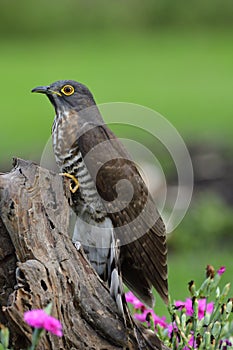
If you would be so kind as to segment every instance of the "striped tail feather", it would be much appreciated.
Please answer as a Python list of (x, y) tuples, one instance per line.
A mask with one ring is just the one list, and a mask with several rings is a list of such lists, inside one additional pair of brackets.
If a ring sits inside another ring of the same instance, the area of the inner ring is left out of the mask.
[(119, 239), (115, 239), (114, 230), (110, 219), (106, 217), (101, 221), (97, 222), (90, 216), (85, 213), (85, 216), (77, 216), (72, 240), (76, 248), (78, 249), (82, 246), (85, 253), (92, 266), (98, 274), (102, 280), (108, 283), (110, 294), (114, 301), (116, 302), (119, 313), (124, 317), (124, 313), (125, 307), (123, 285), (120, 268), (120, 243)]
[(108, 283), (110, 290), (110, 294), (115, 301), (117, 305), (118, 309), (122, 316), (124, 316), (123, 298), (124, 298), (123, 284), (120, 269), (120, 263), (119, 259), (120, 251), (120, 245), (119, 247), (120, 242), (118, 238), (117, 241), (114, 236), (114, 232), (112, 232), (112, 240), (110, 250), (110, 256), (108, 262)]

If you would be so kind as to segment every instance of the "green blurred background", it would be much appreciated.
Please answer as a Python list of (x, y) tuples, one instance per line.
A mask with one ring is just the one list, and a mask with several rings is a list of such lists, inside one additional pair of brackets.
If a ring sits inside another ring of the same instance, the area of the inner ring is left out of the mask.
[[(207, 263), (217, 266), (226, 265), (227, 271), (224, 277), (225, 281), (232, 281), (233, 266), (232, 262), (233, 224), (232, 215), (233, 193), (232, 172), (233, 82), (233, 4), (231, 0), (194, 0), (188, 1), (157, 0), (83, 1), (77, 0), (57, 1), (0, 0), (0, 61), (1, 79), (0, 90), (1, 104), (0, 159), (1, 171), (10, 170), (13, 156), (39, 161), (41, 153), (49, 137), (54, 113), (52, 108), (44, 98), (30, 94), (31, 88), (61, 79), (73, 79), (87, 84), (94, 94), (98, 103), (119, 101), (135, 103), (149, 107), (161, 113), (176, 127), (186, 142), (194, 162), (195, 180), (194, 197), (190, 209), (183, 222), (169, 238), (169, 279), (172, 298), (180, 299), (187, 295), (187, 284), (192, 278), (198, 283), (204, 275), (204, 269)], [(173, 176), (172, 171), (168, 176), (172, 183)], [(163, 311), (163, 307), (159, 304), (158, 308)]]

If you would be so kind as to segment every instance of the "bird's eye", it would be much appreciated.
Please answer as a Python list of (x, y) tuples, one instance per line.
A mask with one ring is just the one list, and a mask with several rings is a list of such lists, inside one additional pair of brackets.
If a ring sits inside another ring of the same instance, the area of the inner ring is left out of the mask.
[(73, 86), (71, 85), (65, 85), (61, 90), (61, 91), (64, 95), (69, 96), (73, 94), (74, 92), (75, 91)]

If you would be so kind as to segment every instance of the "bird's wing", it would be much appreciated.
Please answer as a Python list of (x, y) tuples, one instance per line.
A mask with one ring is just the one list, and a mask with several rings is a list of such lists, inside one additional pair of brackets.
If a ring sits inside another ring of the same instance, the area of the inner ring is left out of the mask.
[(166, 303), (168, 299), (167, 272), (167, 253), (165, 227), (145, 184), (138, 171), (121, 142), (115, 136), (105, 125), (101, 125), (89, 130), (79, 138), (78, 143), (86, 165), (93, 179), (95, 180), (97, 189), (105, 205), (108, 215), (111, 219), (114, 227), (116, 236), (120, 239), (121, 247), (121, 262), (123, 279), (127, 286), (135, 292), (143, 301), (149, 305), (153, 305), (153, 297), (151, 293), (151, 286), (154, 286)]

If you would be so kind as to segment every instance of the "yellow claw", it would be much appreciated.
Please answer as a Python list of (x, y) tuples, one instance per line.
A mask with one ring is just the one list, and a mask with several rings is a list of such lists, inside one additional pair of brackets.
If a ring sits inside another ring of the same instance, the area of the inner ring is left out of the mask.
[(69, 178), (72, 179), (75, 184), (74, 188), (73, 186), (72, 188), (72, 184), (70, 182), (70, 187), (69, 187), (71, 192), (74, 193), (78, 190), (79, 186), (79, 183), (76, 177), (75, 176), (68, 173), (62, 173), (58, 174)]

